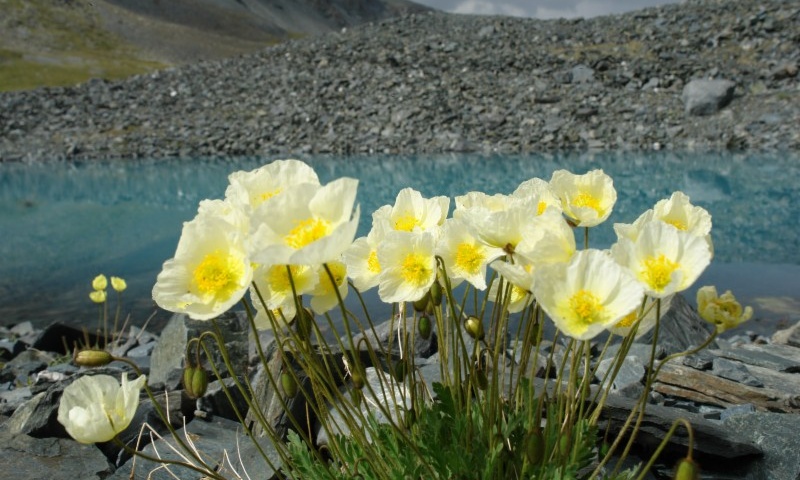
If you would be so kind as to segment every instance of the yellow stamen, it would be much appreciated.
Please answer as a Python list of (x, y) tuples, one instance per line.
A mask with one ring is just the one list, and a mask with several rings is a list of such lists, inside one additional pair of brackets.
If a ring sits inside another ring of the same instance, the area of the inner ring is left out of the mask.
[(678, 268), (678, 264), (670, 260), (662, 254), (658, 257), (650, 257), (644, 260), (643, 264), (644, 268), (641, 273), (647, 283), (653, 290), (660, 291), (664, 289), (671, 281), (673, 272)]
[(634, 309), (633, 311), (621, 319), (616, 325), (617, 328), (625, 328), (633, 326), (638, 319), (638, 309)]
[(569, 299), (569, 306), (572, 311), (578, 318), (581, 323), (590, 324), (597, 322), (604, 308), (596, 296), (592, 293), (586, 290), (579, 290)]
[(547, 203), (543, 201), (540, 201), (537, 206), (537, 216), (542, 214), (545, 210), (547, 207)]
[(311, 218), (300, 222), (287, 234), (284, 240), (287, 245), (295, 249), (299, 249), (330, 234), (331, 230), (330, 222), (323, 219)]
[(466, 243), (462, 243), (457, 246), (455, 254), (455, 265), (463, 271), (472, 274), (478, 273), (485, 259), (485, 256), (481, 248), (475, 245)]
[(251, 198), (251, 202), (253, 205), (255, 207), (259, 205), (269, 199), (277, 195), (282, 192), (282, 188), (277, 188), (277, 189), (270, 191), (263, 192), (260, 194), (255, 195)]
[(674, 226), (675, 227), (679, 230), (685, 231), (689, 229), (685, 222), (679, 219), (664, 219), (664, 222)]
[(432, 274), (432, 269), (429, 268), (427, 259), (421, 255), (414, 253), (410, 253), (403, 261), (401, 268), (401, 277), (407, 282), (417, 287), (422, 286), (429, 282)]
[(298, 275), (301, 267), (297, 265), (290, 265), (288, 269), (286, 265), (277, 265), (270, 267), (266, 275), (266, 280), (269, 285), (269, 287), (273, 292), (277, 292), (291, 294), (291, 284), (289, 275), (291, 271), (291, 279), (296, 283), (298, 280)]
[(243, 276), (244, 270), (244, 265), (234, 257), (220, 251), (216, 251), (206, 255), (194, 270), (193, 275), (194, 284), (197, 290), (203, 294), (210, 294), (215, 296), (224, 298), (230, 296), (233, 292), (239, 288), (238, 281)]
[(418, 218), (411, 214), (407, 214), (399, 218), (395, 221), (394, 226), (395, 230), (401, 231), (405, 231), (409, 232), (413, 231), (415, 227), (421, 226)]
[(335, 283), (335, 287), (331, 282), (331, 278), (327, 271), (322, 267), (320, 271), (320, 281), (325, 293), (333, 293), (338, 286), (342, 285), (346, 275), (346, 267), (340, 263), (329, 263), (328, 267)]
[(377, 250), (371, 250), (367, 260), (367, 267), (370, 272), (375, 273), (381, 273), (381, 266), (378, 260), (377, 254)]
[(580, 192), (574, 199), (572, 203), (574, 207), (588, 207), (600, 213), (601, 211), (599, 199), (598, 199), (589, 193), (585, 192)]

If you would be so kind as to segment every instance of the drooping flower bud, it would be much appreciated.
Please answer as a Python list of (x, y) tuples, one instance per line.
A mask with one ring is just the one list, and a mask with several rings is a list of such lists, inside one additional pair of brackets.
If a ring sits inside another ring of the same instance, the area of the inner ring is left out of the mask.
[(418, 321), (418, 330), (421, 337), (426, 340), (430, 339), (432, 332), (432, 323), (430, 317), (426, 315), (422, 315)]
[(430, 293), (431, 303), (435, 306), (440, 306), (442, 302), (442, 288), (438, 281), (434, 281), (434, 282), (431, 286)]
[(413, 307), (415, 311), (420, 312), (425, 312), (430, 302), (430, 292), (421, 298), (413, 302)]
[(402, 382), (405, 377), (407, 373), (407, 362), (404, 360), (398, 360), (394, 365), (393, 373), (395, 378), (398, 382)]
[(93, 279), (92, 284), (92, 288), (96, 291), (102, 291), (106, 289), (108, 282), (106, 276), (102, 274), (100, 274)]
[(76, 365), (86, 367), (97, 367), (106, 365), (110, 363), (114, 360), (113, 356), (108, 352), (104, 350), (94, 349), (85, 349), (81, 350), (76, 350), (73, 354), (73, 361)]
[(464, 325), (465, 329), (472, 338), (476, 340), (482, 340), (485, 336), (483, 324), (480, 319), (474, 316), (470, 316), (465, 320)]
[(364, 376), (362, 371), (359, 367), (351, 368), (351, 379), (354, 389), (360, 390), (364, 387), (365, 383)]
[(545, 446), (545, 442), (543, 434), (539, 428), (528, 434), (526, 441), (526, 452), (527, 459), (530, 464), (535, 466), (540, 464), (544, 460)]
[(202, 397), (206, 392), (208, 384), (208, 376), (206, 371), (200, 366), (194, 366), (188, 365), (184, 368), (183, 377), (183, 382), (184, 388), (188, 396), (194, 399)]
[(280, 379), (282, 388), (285, 394), (289, 397), (293, 397), (297, 394), (298, 390), (298, 385), (295, 376), (285, 370), (281, 372)]
[(673, 480), (700, 480), (700, 467), (690, 458), (682, 458), (676, 466)]

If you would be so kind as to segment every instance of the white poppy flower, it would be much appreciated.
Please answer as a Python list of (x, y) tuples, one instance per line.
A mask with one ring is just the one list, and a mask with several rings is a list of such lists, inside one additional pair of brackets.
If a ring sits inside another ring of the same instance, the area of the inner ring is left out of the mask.
[(65, 428), (70, 436), (78, 442), (86, 444), (105, 442), (109, 441), (129, 426), (138, 408), (140, 392), (146, 381), (146, 376), (140, 376), (132, 382), (128, 382), (127, 374), (123, 374), (121, 384), (114, 377), (107, 375), (88, 375), (80, 377), (64, 389), (59, 405), (57, 419)]
[(377, 252), (382, 271), (379, 286), (379, 296), (381, 300), (387, 303), (415, 301), (423, 297), (429, 290), (436, 278), (435, 239), (434, 234), (430, 232), (415, 233), (398, 231), (392, 231), (387, 234)]
[(643, 290), (628, 271), (616, 263), (603, 251), (590, 249), (577, 252), (569, 262), (545, 265), (537, 269), (537, 279), (534, 286), (534, 296), (545, 311), (559, 329), (567, 335), (578, 340), (589, 340), (608, 327), (616, 324), (625, 316), (640, 304), (643, 296)]
[(563, 212), (576, 226), (587, 227), (596, 226), (604, 221), (610, 216), (617, 198), (617, 194), (614, 188), (612, 179), (601, 170), (594, 170), (582, 175), (577, 175), (565, 170), (557, 170), (552, 175), (550, 182), (551, 187), (556, 195), (560, 198)]

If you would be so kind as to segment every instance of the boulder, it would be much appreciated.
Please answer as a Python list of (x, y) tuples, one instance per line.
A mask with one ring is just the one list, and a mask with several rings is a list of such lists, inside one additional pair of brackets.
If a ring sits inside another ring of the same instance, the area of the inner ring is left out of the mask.
[(691, 115), (710, 115), (715, 113), (729, 104), (733, 98), (736, 83), (728, 80), (723, 80), (695, 79), (686, 84), (683, 89), (682, 95), (682, 99), (685, 105), (685, 111)]

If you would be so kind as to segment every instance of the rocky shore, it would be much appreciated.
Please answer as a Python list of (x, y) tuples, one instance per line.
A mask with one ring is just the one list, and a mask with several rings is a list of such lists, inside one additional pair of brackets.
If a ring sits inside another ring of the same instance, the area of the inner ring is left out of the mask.
[(71, 88), (54, 88), (0, 94), (0, 161), (71, 159), (322, 153), (528, 152), (565, 149), (654, 150), (800, 150), (800, 6), (793, 0), (691, 0), (621, 15), (571, 20), (543, 20), (428, 13), (408, 16), (325, 35), (287, 42), (255, 54), (161, 71), (116, 82), (94, 81)]
[[(741, 331), (725, 339), (717, 338), (706, 351), (670, 362), (656, 378), (635, 452), (647, 459), (678, 416), (691, 422), (695, 433), (694, 454), (707, 480), (759, 479), (800, 479), (800, 452), (795, 434), (800, 425), (800, 322), (768, 337)], [(115, 376), (131, 371), (130, 365), (118, 361), (91, 371), (73, 364), (63, 345), (81, 341), (98, 342), (80, 330), (57, 323), (37, 330), (28, 321), (0, 331), (0, 464), (12, 469), (18, 479), (146, 479), (198, 478), (197, 474), (178, 468), (173, 476), (149, 461), (132, 462), (116, 444), (81, 445), (71, 440), (55, 417), (63, 389), (82, 374), (103, 373)], [(234, 463), (265, 478), (274, 478), (241, 430), (236, 413), (224, 391), (223, 384), (235, 391), (231, 377), (213, 381), (202, 398), (191, 400), (182, 383), (186, 341), (212, 328), (209, 322), (191, 320), (183, 315), (174, 315), (159, 336), (133, 326), (108, 347), (115, 356), (128, 358), (145, 372), (158, 402), (169, 409), (171, 423), (190, 438), (207, 458), (216, 463), (224, 453), (241, 452)], [(319, 445), (327, 443), (327, 434), (303, 412), (299, 397), (288, 397), (267, 386), (265, 369), (277, 376), (284, 364), (268, 330), (260, 334), (267, 362), (265, 367), (260, 361), (244, 312), (228, 312), (217, 319), (230, 359), (240, 375), (247, 372), (265, 415), (280, 432), (290, 425), (283, 408), (301, 408), (294, 415), (307, 419)], [(601, 418), (601, 430), (617, 431), (644, 390), (643, 380), (652, 348), (647, 335), (631, 347), (617, 376)], [(664, 317), (655, 353), (659, 360), (705, 341), (712, 329), (679, 294)], [(169, 437), (150, 400), (143, 398), (132, 424), (119, 437), (131, 446), (138, 441), (146, 453), (158, 452), (175, 459), (163, 439), (148, 447), (149, 436), (138, 437), (143, 423)], [(414, 347), (415, 363), (426, 382), (441, 381), (435, 331), (429, 339), (417, 338)], [(682, 431), (673, 437), (647, 480), (672, 479), (671, 470), (677, 458), (685, 455), (688, 439)], [(527, 372), (538, 390), (552, 384), (552, 372), (546, 375), (547, 354), (552, 350), (557, 362), (565, 352), (563, 343), (543, 340), (537, 369)], [(392, 323), (386, 322), (356, 336), (384, 350), (399, 348)], [(374, 383), (372, 392), (383, 392), (378, 376), (383, 370), (366, 363), (366, 382)], [(373, 402), (403, 402), (404, 393), (385, 394)], [(274, 461), (278, 454), (264, 436), (259, 442)], [(332, 365), (343, 364), (342, 352), (334, 347), (329, 359)], [(612, 364), (610, 352), (598, 365), (599, 377)], [(248, 408), (241, 395), (232, 395), (240, 412)], [(219, 466), (226, 478), (239, 478), (224, 465)], [(220, 359), (213, 357), (218, 369), (226, 374)], [(508, 362), (519, 362), (521, 358), (510, 354)], [(465, 335), (468, 350), (474, 341)], [(251, 410), (246, 421), (256, 418)]]

